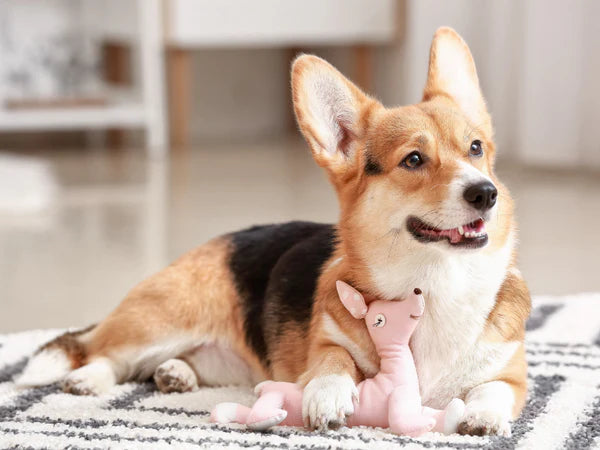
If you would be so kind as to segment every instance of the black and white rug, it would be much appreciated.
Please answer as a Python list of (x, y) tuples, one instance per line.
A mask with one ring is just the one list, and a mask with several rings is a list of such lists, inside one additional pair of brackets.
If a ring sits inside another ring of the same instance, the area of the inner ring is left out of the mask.
[(530, 388), (529, 399), (521, 418), (514, 423), (512, 436), (508, 438), (447, 436), (430, 433), (419, 439), (399, 437), (380, 429), (357, 428), (315, 433), (300, 429), (281, 427), (265, 433), (250, 432), (239, 426), (216, 426), (208, 422), (209, 412), (217, 402), (234, 401), (251, 404), (254, 398), (250, 389), (236, 388), (205, 388), (193, 393), (164, 395), (157, 392), (154, 384), (125, 384), (100, 397), (78, 397), (62, 393), (56, 384), (38, 389), (16, 390), (12, 380), (22, 369), (36, 347), (62, 331), (36, 331), (0, 336), (0, 448), (164, 448), (170, 446), (178, 448), (284, 448), (319, 449), (324, 448), (381, 449), (403, 447), (407, 448), (464, 449), (490, 448), (503, 449), (547, 449), (556, 448), (583, 449), (600, 448), (600, 294), (584, 294), (559, 298), (547, 297), (535, 299), (533, 313), (528, 324), (527, 351), (530, 368)]

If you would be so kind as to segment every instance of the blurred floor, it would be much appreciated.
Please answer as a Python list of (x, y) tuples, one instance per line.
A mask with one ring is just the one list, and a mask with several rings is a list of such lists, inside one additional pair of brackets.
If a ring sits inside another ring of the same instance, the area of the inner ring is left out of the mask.
[[(44, 212), (24, 211), (18, 214), (0, 214), (0, 332), (49, 327), (79, 326), (97, 321), (117, 305), (126, 292), (136, 283), (185, 251), (220, 233), (253, 224), (298, 219), (333, 222), (337, 216), (336, 199), (324, 175), (312, 160), (306, 146), (298, 140), (281, 140), (262, 143), (205, 145), (185, 154), (173, 156), (169, 162), (148, 162), (141, 151), (93, 151), (37, 152), (32, 156), (47, 164), (55, 177), (58, 191), (55, 199)], [(497, 170), (516, 198), (520, 230), (520, 265), (534, 294), (559, 294), (600, 290), (598, 255), (600, 251), (600, 176), (528, 170), (502, 166)]]

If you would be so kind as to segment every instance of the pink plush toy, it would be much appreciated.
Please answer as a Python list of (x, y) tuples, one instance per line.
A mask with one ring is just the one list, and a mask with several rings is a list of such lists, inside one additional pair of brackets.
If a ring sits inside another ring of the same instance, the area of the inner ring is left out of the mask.
[[(376, 300), (367, 305), (362, 295), (348, 284), (338, 281), (336, 285), (342, 303), (355, 318), (364, 319), (381, 361), (379, 373), (374, 377), (363, 381), (357, 386), (359, 394), (358, 401), (354, 400), (354, 414), (348, 418), (347, 426), (372, 426), (390, 428), (393, 433), (415, 437), (432, 430), (449, 434), (456, 432), (458, 424), (464, 412), (464, 401), (454, 398), (444, 411), (422, 406), (416, 369), (409, 345), (409, 340), (426, 306), (419, 288), (404, 301), (386, 301)], [(294, 383), (266, 381), (256, 386), (255, 393), (260, 396), (252, 408), (235, 403), (222, 403), (217, 405), (211, 415), (211, 421), (219, 423), (242, 423), (255, 430), (263, 430), (275, 425), (302, 426), (302, 387)]]

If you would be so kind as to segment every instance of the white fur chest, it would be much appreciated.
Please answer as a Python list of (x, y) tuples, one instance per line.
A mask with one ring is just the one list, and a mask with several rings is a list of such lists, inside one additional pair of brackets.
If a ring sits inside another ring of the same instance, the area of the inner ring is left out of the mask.
[(518, 343), (487, 343), (479, 339), (485, 326), (488, 315), (494, 306), (497, 293), (505, 277), (512, 249), (512, 242), (508, 242), (505, 248), (493, 253), (475, 252), (448, 253), (436, 252), (410, 251), (396, 263), (381, 265), (372, 265), (373, 276), (381, 292), (392, 297), (400, 296), (417, 287), (423, 291), (426, 302), (425, 313), (411, 339), (411, 347), (415, 358), (424, 405), (443, 408), (452, 398), (481, 383), (487, 381), (502, 369), (517, 348)]

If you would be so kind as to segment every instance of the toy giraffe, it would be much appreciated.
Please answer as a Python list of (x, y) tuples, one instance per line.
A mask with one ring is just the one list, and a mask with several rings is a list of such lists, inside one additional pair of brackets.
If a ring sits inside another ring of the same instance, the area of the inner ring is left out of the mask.
[[(380, 371), (372, 378), (366, 379), (357, 385), (358, 397), (354, 402), (354, 413), (347, 420), (347, 426), (373, 426), (389, 428), (393, 433), (415, 437), (431, 430), (447, 434), (454, 433), (464, 412), (464, 401), (454, 398), (443, 411), (422, 406), (414, 360), (409, 345), (409, 340), (425, 310), (425, 302), (420, 290), (416, 288), (409, 297), (403, 300), (388, 301), (376, 300), (367, 305), (362, 294), (347, 284), (339, 280), (336, 285), (341, 301), (353, 317), (365, 320), (368, 331), (380, 358)], [(255, 392), (259, 397), (252, 408), (235, 403), (222, 403), (217, 405), (211, 415), (212, 421), (220, 423), (242, 423), (255, 430), (263, 430), (275, 425), (302, 426), (302, 387), (294, 383), (266, 381), (256, 386)]]

